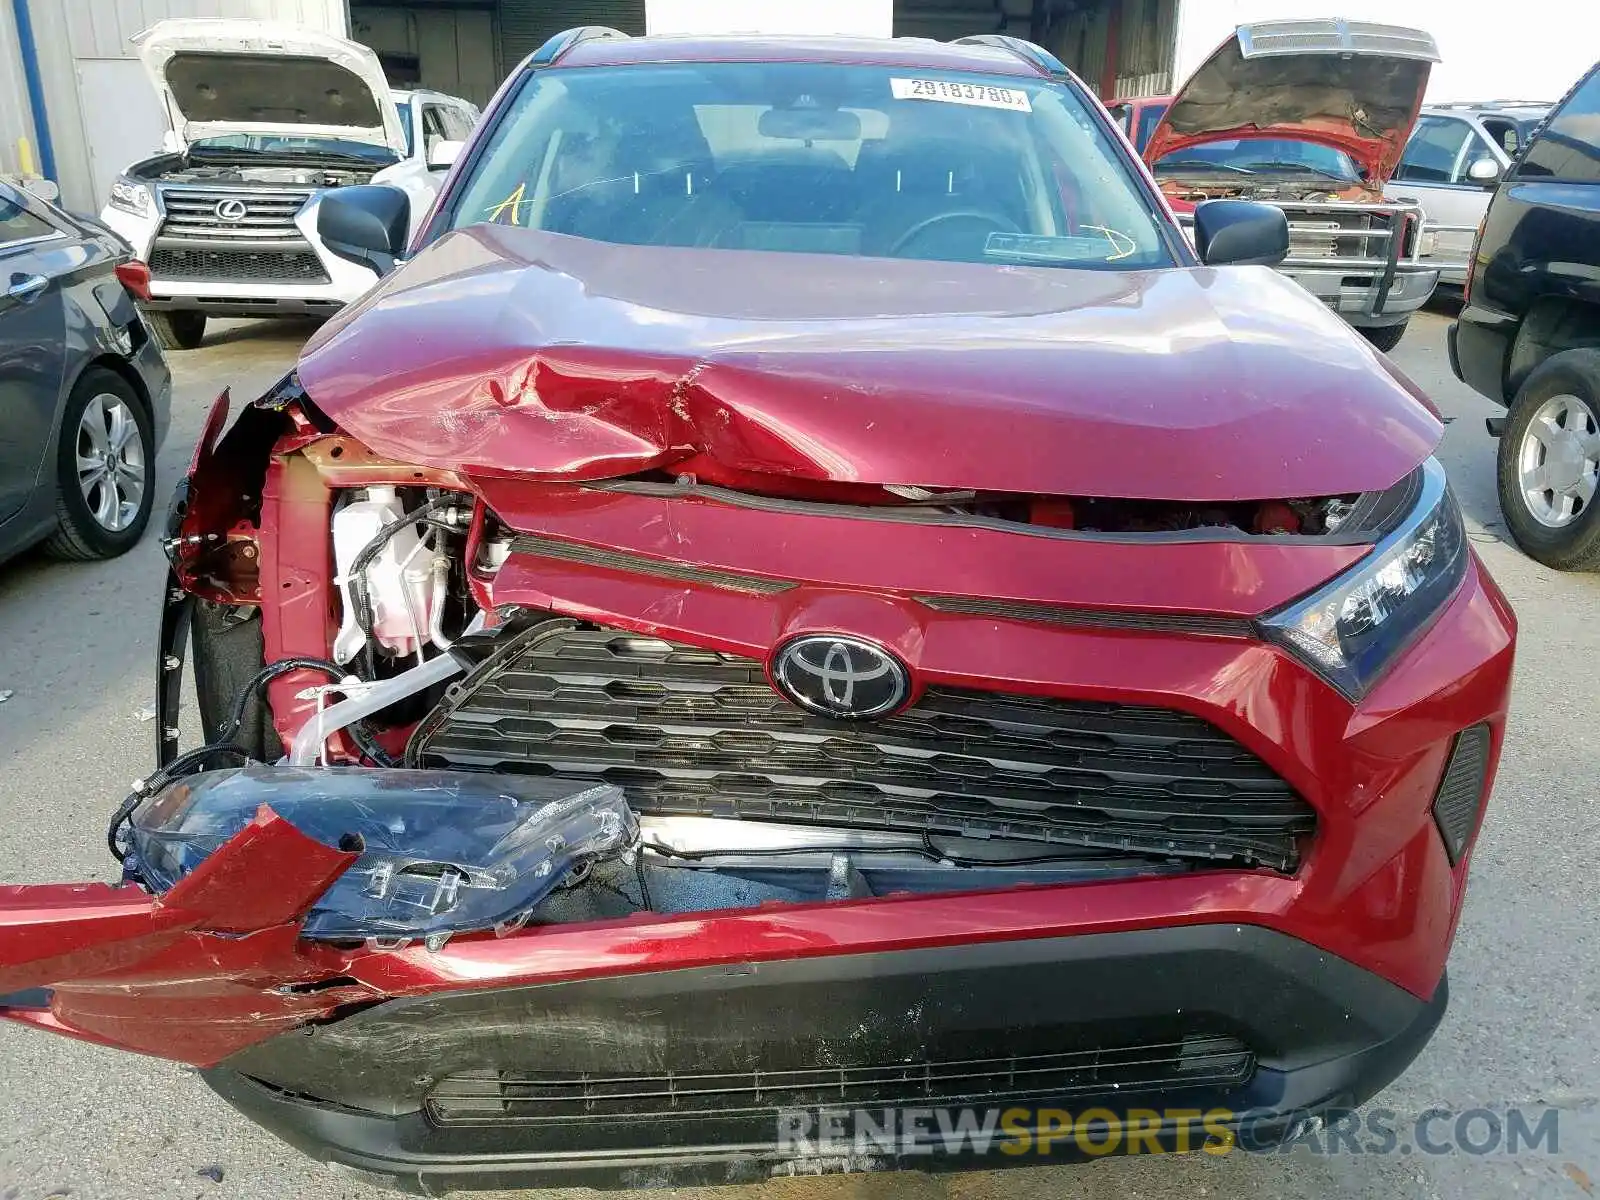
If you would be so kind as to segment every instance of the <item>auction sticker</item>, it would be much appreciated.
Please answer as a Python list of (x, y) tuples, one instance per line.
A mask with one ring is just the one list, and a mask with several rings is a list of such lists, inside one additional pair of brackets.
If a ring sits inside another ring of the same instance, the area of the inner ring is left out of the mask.
[(891, 78), (892, 96), (897, 99), (926, 100), (1031, 113), (1031, 105), (1027, 91), (990, 85), (940, 80), (912, 78)]

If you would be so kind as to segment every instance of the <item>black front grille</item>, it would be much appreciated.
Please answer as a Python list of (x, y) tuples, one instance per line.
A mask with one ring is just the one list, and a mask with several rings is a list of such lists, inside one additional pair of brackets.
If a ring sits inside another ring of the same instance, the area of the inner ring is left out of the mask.
[(528, 630), (486, 662), (419, 726), (407, 754), (412, 765), (546, 773), (612, 782), (644, 813), (736, 817), (958, 835), (1021, 838), (1124, 853), (1295, 868), (1300, 840), (1315, 831), (1315, 814), (1284, 780), (1237, 742), (1200, 718), (1164, 709), (932, 687), (910, 708), (885, 720), (844, 722), (805, 713), (772, 690), (757, 660), (560, 621)]
[(901, 1105), (990, 1105), (1016, 1100), (1085, 1096), (1142, 1095), (1181, 1088), (1238, 1086), (1248, 1081), (1254, 1069), (1254, 1055), (1241, 1041), (1227, 1036), (1194, 1036), (1179, 1042), (997, 1058), (698, 1074), (618, 1075), (474, 1071), (448, 1076), (435, 1085), (427, 1101), (430, 1118), (438, 1125), (556, 1124), (589, 1121), (669, 1119), (701, 1115), (746, 1115), (810, 1108), (878, 1108)]
[(156, 279), (164, 281), (252, 281), (327, 284), (330, 280), (319, 257), (302, 241), (299, 248), (210, 249), (157, 244), (150, 260), (151, 273)]

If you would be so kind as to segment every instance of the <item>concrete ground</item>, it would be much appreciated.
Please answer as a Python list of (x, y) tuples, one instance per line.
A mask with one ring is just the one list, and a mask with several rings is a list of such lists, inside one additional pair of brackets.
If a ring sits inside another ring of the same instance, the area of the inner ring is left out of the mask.
[[(703, 1192), (707, 1200), (1050, 1200), (1064, 1194), (1096, 1199), (1255, 1195), (1281, 1198), (1587, 1196), (1600, 1180), (1600, 1048), (1595, 1013), (1600, 1006), (1600, 891), (1594, 886), (1600, 857), (1600, 740), (1594, 714), (1600, 633), (1600, 576), (1564, 576), (1537, 566), (1503, 541), (1493, 482), (1493, 447), (1481, 421), (1493, 409), (1450, 377), (1444, 347), (1445, 317), (1424, 313), (1393, 356), (1453, 417), (1442, 450), (1478, 548), (1519, 612), (1523, 636), (1511, 732), (1451, 964), (1453, 1000), (1443, 1028), (1412, 1069), (1375, 1102), (1408, 1119), (1436, 1105), (1458, 1112), (1481, 1104), (1556, 1106), (1560, 1146), (1523, 1156), (1311, 1154), (1104, 1160), (1088, 1166), (937, 1177), (915, 1175), (830, 1177)], [(0, 883), (109, 877), (103, 838), (107, 814), (151, 761), (154, 727), (139, 715), (151, 699), (161, 554), (152, 535), (132, 555), (107, 565), (65, 566), (29, 558), (0, 569), (0, 689), (13, 692), (0, 709)], [(233, 1114), (191, 1074), (172, 1066), (7, 1026), (0, 1029), (0, 1200), (287, 1200), (374, 1200), (380, 1193), (316, 1166)], [(178, 383), (173, 437), (160, 458), (160, 495), (166, 496), (184, 465), (208, 401), (223, 385), (252, 398), (291, 362), (305, 326), (224, 326), (202, 351), (172, 356)]]

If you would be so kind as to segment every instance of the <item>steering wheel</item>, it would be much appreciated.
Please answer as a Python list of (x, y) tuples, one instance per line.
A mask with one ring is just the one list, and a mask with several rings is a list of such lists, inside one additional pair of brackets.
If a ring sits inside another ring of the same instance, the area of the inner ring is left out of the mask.
[(1020, 233), (1020, 227), (1005, 217), (976, 210), (962, 210), (935, 214), (918, 222), (893, 242), (888, 252), (889, 256), (897, 256), (909, 245), (932, 229), (942, 224), (959, 221), (980, 222), (997, 232)]

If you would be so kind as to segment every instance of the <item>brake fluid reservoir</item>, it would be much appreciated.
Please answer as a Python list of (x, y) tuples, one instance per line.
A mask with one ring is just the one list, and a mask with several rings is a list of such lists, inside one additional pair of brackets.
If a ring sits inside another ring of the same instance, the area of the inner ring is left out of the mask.
[[(363, 572), (373, 619), (373, 639), (393, 653), (402, 656), (416, 653), (428, 634), (432, 614), (434, 565), (443, 556), (427, 543), (414, 525), (407, 524), (390, 536)], [(333, 659), (341, 664), (355, 659), (366, 640), (358, 623), (349, 579), (357, 557), (390, 524), (404, 516), (405, 506), (394, 487), (375, 486), (364, 489), (363, 497), (338, 508), (331, 521), (337, 577), (341, 593), (343, 617), (333, 648)]]

